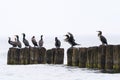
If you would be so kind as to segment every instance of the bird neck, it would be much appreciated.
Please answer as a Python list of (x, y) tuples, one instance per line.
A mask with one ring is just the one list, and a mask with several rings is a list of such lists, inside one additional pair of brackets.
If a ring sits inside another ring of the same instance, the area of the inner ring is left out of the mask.
[(99, 37), (103, 35), (101, 34), (100, 32), (98, 35)]
[(19, 41), (19, 37), (17, 37), (17, 41)]
[(43, 40), (42, 36), (41, 35), (41, 40)]
[(8, 42), (11, 42), (11, 39), (9, 38)]
[(24, 41), (25, 40), (25, 36), (23, 36)]

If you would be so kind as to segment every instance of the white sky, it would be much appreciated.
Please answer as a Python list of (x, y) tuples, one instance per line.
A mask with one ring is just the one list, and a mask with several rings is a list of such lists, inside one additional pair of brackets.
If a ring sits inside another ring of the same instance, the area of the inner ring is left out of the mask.
[(16, 34), (21, 35), (23, 32), (30, 35), (44, 34), (47, 35), (52, 34), (50, 35), (56, 34), (54, 35), (63, 34), (61, 35), (68, 33), (66, 32), (70, 32), (74, 34), (82, 35), (97, 34), (96, 31), (98, 30), (102, 30), (104, 34), (120, 34), (120, 0), (0, 0), (0, 37), (5, 35), (8, 36)]

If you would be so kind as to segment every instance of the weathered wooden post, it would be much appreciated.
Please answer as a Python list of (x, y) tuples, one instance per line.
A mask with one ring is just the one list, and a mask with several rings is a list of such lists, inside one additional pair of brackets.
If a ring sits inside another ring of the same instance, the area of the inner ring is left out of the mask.
[(64, 49), (62, 48), (53, 48), (52, 51), (54, 55), (54, 64), (63, 64), (64, 60)]
[(34, 64), (38, 64), (39, 58), (39, 48), (34, 47), (33, 49), (34, 59)]
[(97, 47), (93, 47), (92, 54), (93, 52), (93, 60), (92, 58), (93, 62), (93, 68), (98, 68), (98, 47), (96, 46)]
[(81, 68), (85, 68), (86, 67), (87, 55), (87, 48), (79, 48), (79, 67)]
[(31, 47), (30, 50), (30, 64), (38, 64), (39, 62), (38, 63), (39, 59), (39, 48), (35, 47)]
[(67, 64), (68, 66), (72, 66), (72, 53), (73, 49), (71, 48), (70, 47), (67, 51)]
[(20, 49), (20, 62), (18, 63), (23, 64), (25, 64), (25, 62), (24, 58), (25, 60), (24, 55), (24, 49), (22, 49), (24, 48)]
[(112, 72), (113, 70), (113, 45), (107, 45), (106, 48), (106, 56), (105, 69), (106, 72)]
[(74, 66), (79, 66), (79, 49), (78, 48), (74, 48), (73, 51), (72, 64)]
[(98, 69), (100, 69), (104, 70), (105, 68), (106, 56), (106, 46), (101, 45), (100, 47), (99, 45), (98, 52)]
[(7, 59), (7, 64), (19, 64), (19, 50), (21, 49), (13, 48), (9, 48)]
[(87, 50), (87, 58), (86, 67), (89, 68), (93, 68), (93, 58), (92, 47), (89, 47)]
[(68, 60), (67, 65), (70, 66), (79, 66), (79, 49), (77, 48), (69, 48), (67, 52), (67, 62)]
[(53, 53), (51, 49), (50, 49), (46, 51), (46, 63), (51, 64), (55, 63), (54, 62), (53, 58), (54, 60), (53, 56), (54, 57)]
[(113, 68), (114, 72), (120, 72), (120, 45), (115, 45), (113, 48)]
[(32, 47), (30, 47), (30, 64), (34, 64), (35, 60), (34, 58), (35, 58), (34, 52)]
[(14, 64), (19, 64), (20, 56), (20, 49), (16, 49), (16, 53), (14, 55)]
[(44, 47), (40, 47), (42, 48), (39, 48), (39, 52), (38, 61), (39, 64), (45, 64), (46, 62), (46, 58), (45, 60), (46, 56), (46, 49)]
[(9, 48), (7, 56), (7, 64), (12, 64), (13, 63), (12, 60), (11, 48)]
[(30, 64), (30, 49), (28, 48), (24, 48), (20, 49), (20, 62), (18, 63), (23, 64)]

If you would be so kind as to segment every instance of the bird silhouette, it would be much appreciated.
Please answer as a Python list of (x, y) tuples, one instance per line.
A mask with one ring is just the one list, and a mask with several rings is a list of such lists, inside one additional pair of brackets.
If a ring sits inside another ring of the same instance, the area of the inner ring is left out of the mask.
[(17, 35), (15, 35), (17, 39), (16, 43), (17, 41), (17, 45), (20, 49), (22, 46), (22, 45), (20, 41), (19, 40), (19, 36)]
[(41, 35), (41, 39), (39, 41), (39, 47), (41, 48), (42, 47), (44, 42), (43, 39), (43, 35)]
[(15, 41), (11, 41), (11, 38), (9, 36), (8, 39), (9, 37), (8, 42), (9, 44), (13, 46), (11, 47), (17, 47), (17, 44), (16, 39), (15, 37)]
[(77, 45), (81, 45), (77, 43), (76, 44), (74, 37), (72, 33), (68, 32), (69, 33), (65, 35), (66, 37), (65, 41), (68, 42), (71, 46), (72, 47)]
[(25, 33), (22, 33), (23, 37), (23, 42), (25, 46), (26, 47), (30, 46), (28, 40), (24, 37), (26, 36)]
[(56, 48), (60, 48), (61, 44), (60, 40), (56, 37), (55, 38), (55, 44)]
[(101, 43), (102, 41), (102, 45), (106, 45), (104, 44), (108, 45), (107, 40), (102, 34), (102, 31), (97, 31), (98, 33), (98, 38), (99, 36)]
[(35, 36), (33, 36), (31, 40), (34, 46), (34, 47), (38, 46), (37, 42), (35, 38)]

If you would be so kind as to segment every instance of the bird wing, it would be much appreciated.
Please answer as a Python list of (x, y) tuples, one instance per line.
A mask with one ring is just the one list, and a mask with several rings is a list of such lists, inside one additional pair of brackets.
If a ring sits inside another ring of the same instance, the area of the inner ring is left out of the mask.
[(107, 43), (107, 41), (105, 37), (104, 36), (100, 36), (100, 38), (103, 43)]
[(43, 40), (40, 40), (39, 42), (39, 46), (43, 46)]
[(61, 45), (60, 39), (59, 41), (58, 39), (55, 43), (55, 44), (56, 47), (60, 47)]
[(69, 31), (68, 33), (70, 36), (69, 35), (69, 40), (75, 41), (73, 34), (72, 35)]
[(61, 46), (61, 43), (59, 39), (58, 42), (59, 46)]
[(37, 45), (37, 41), (34, 39), (32, 39), (33, 44)]
[(28, 46), (29, 46), (29, 44), (28, 40), (24, 39), (26, 40), (23, 40), (24, 44)]

